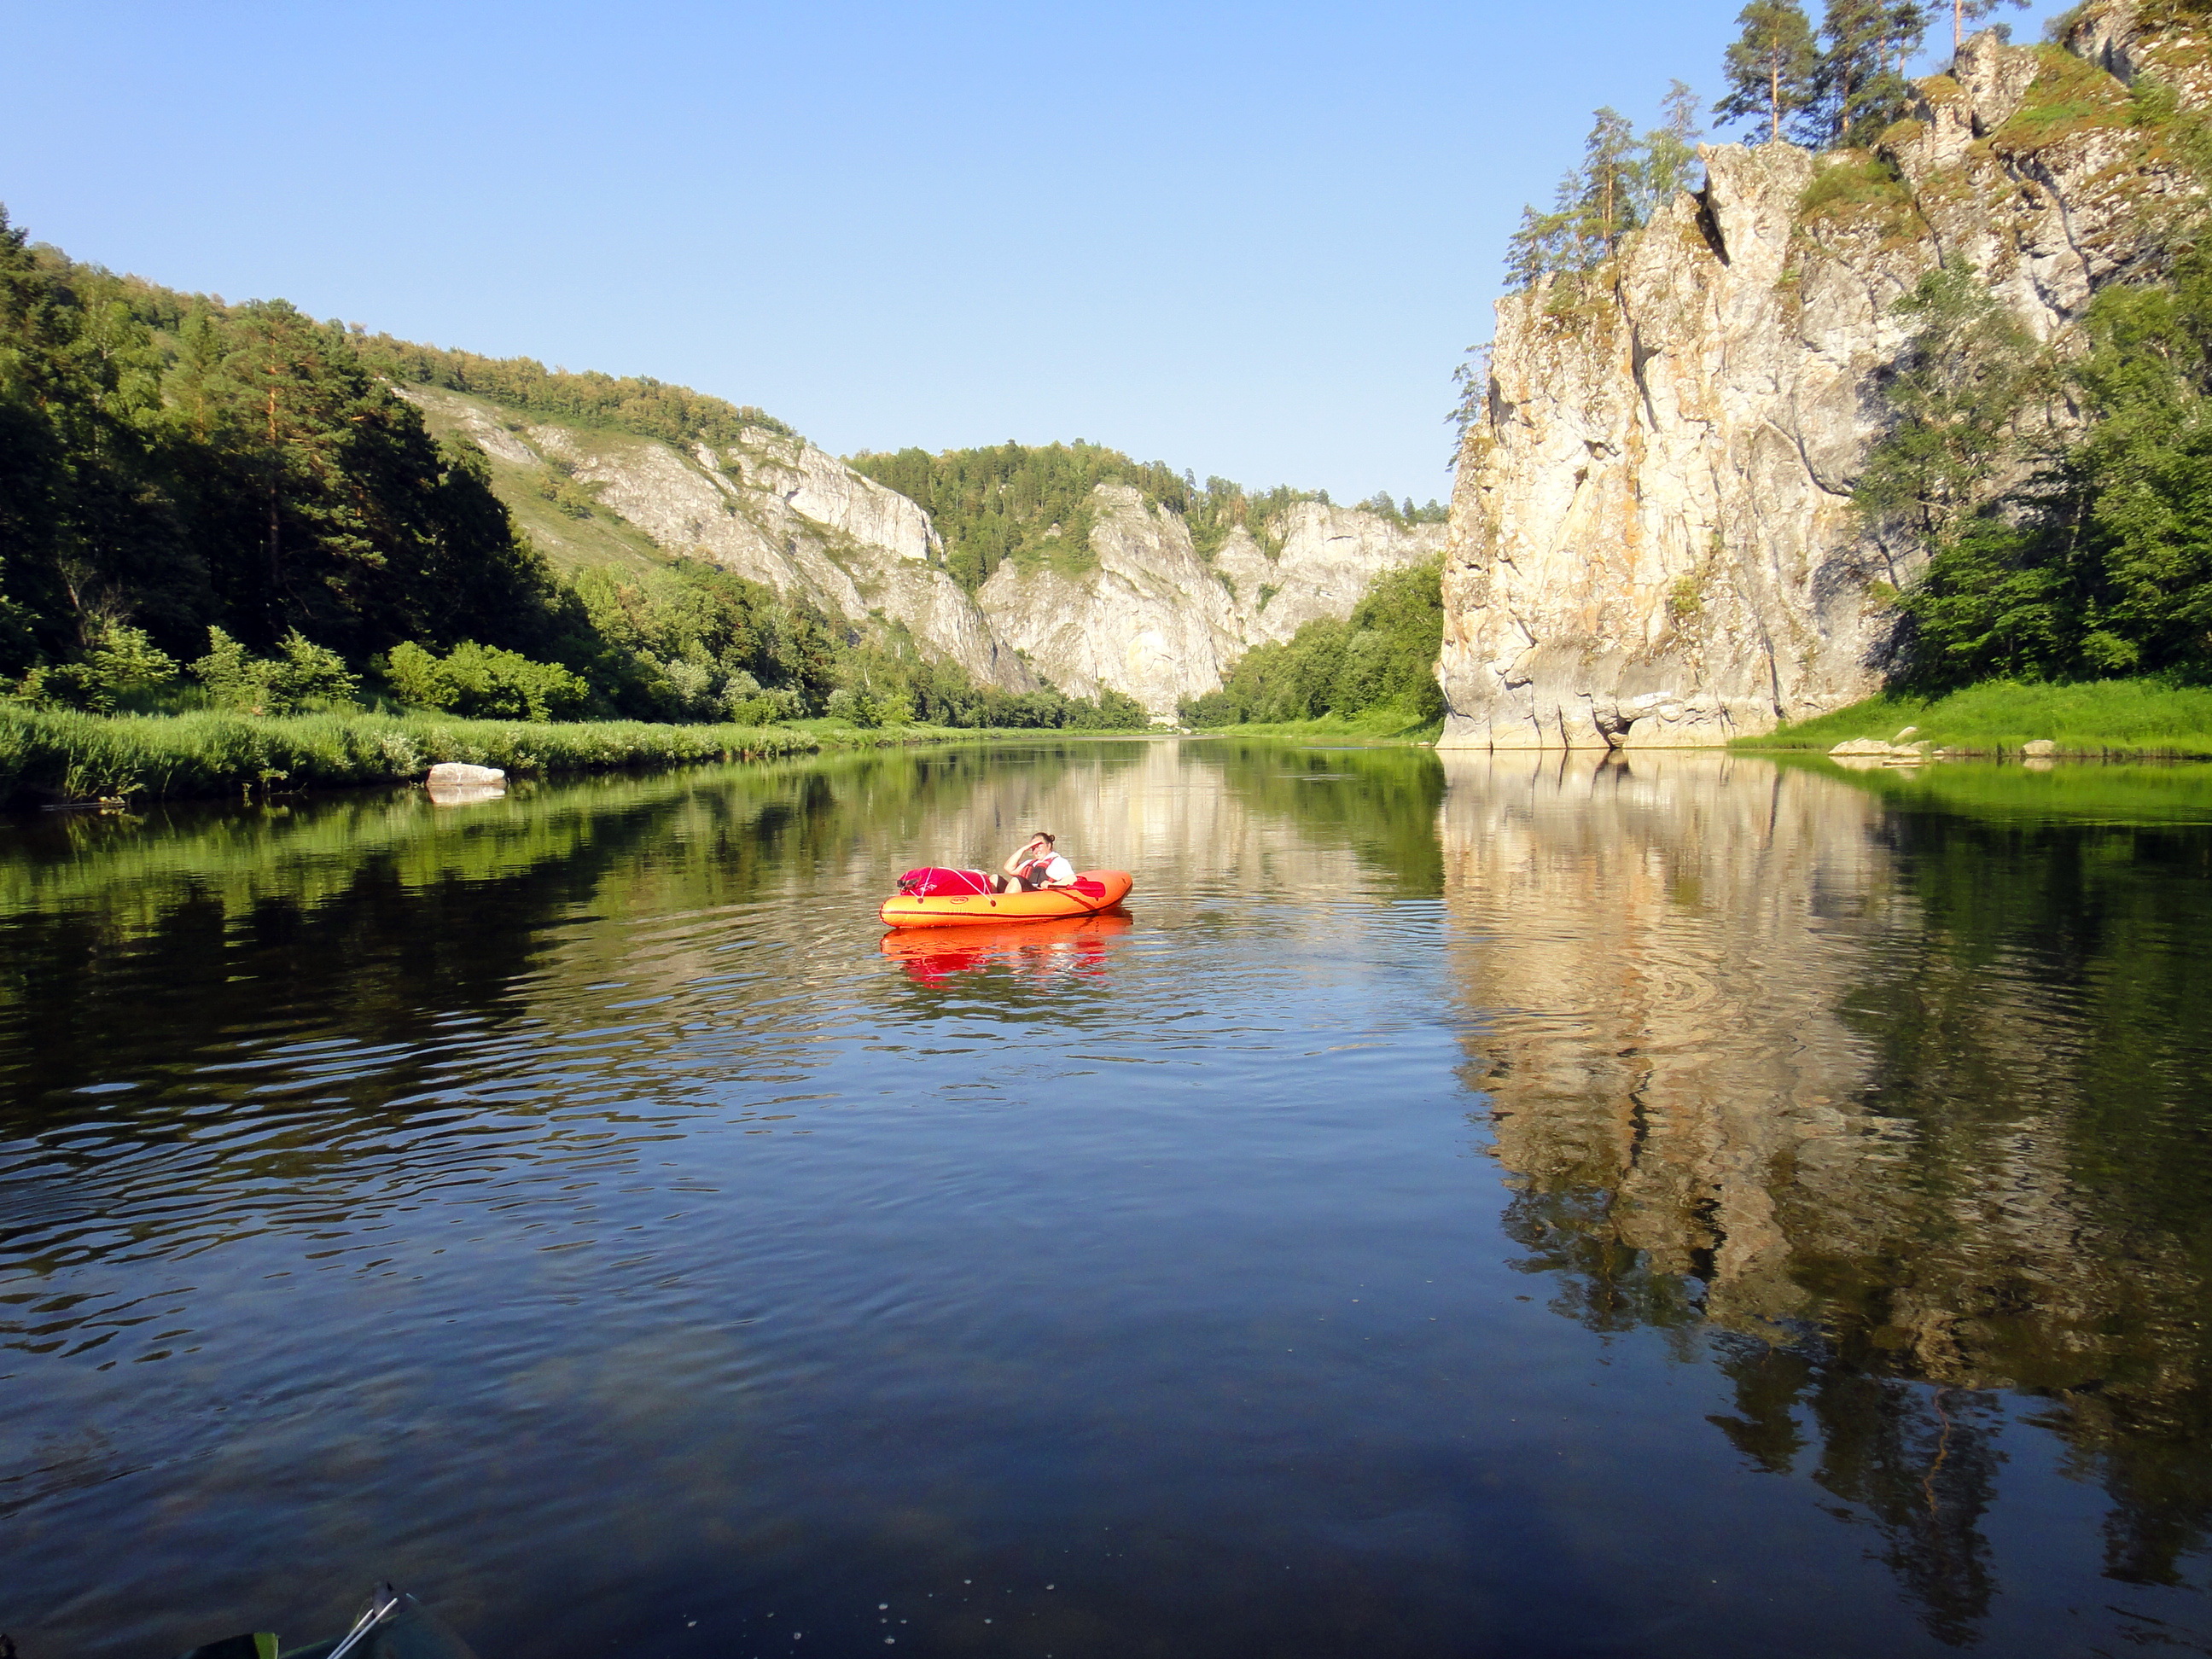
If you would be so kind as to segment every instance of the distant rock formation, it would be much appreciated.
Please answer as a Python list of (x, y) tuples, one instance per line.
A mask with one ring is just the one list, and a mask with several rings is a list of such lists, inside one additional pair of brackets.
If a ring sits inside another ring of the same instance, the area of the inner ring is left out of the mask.
[(1348, 615), (1376, 574), (1435, 555), (1446, 539), (1443, 524), (1401, 524), (1368, 510), (1299, 502), (1273, 526), (1282, 545), (1273, 556), (1240, 526), (1208, 561), (1198, 555), (1183, 518), (1126, 486), (1099, 486), (1091, 558), (1075, 573), (1005, 565), (972, 597), (944, 568), (944, 544), (924, 508), (805, 441), (757, 428), (720, 452), (701, 443), (690, 451), (625, 432), (514, 417), (481, 398), (416, 384), (399, 388), (441, 429), (465, 433), (492, 457), (495, 488), (550, 555), (572, 568), (611, 557), (606, 532), (565, 520), (538, 494), (550, 469), (574, 483), (658, 554), (694, 556), (813, 604), (855, 629), (902, 625), (928, 655), (957, 663), (980, 684), (1028, 690), (1046, 678), (1070, 695), (1091, 697), (1107, 687), (1133, 696), (1154, 718), (1172, 717), (1179, 701), (1212, 690), (1250, 646), (1288, 638), (1308, 620)]
[(1217, 689), (1237, 660), (1255, 644), (1286, 640), (1309, 620), (1348, 615), (1376, 575), (1431, 556), (1443, 546), (1447, 527), (1437, 524), (1399, 524), (1370, 512), (1304, 501), (1291, 508), (1283, 521), (1281, 550), (1273, 557), (1240, 525), (1209, 561), (1199, 556), (1184, 520), (1127, 486), (1101, 485), (1090, 541), (1095, 565), (1075, 574), (1002, 564), (977, 595), (994, 629), (1055, 685), (1075, 696), (1091, 696), (1108, 685), (1136, 697), (1153, 716), (1172, 716), (1179, 702)]
[(1896, 616), (1883, 595), (1916, 575), (1925, 550), (1873, 537), (1849, 507), (1857, 473), (1887, 416), (1878, 382), (1909, 337), (1893, 304), (1937, 265), (1972, 264), (2039, 339), (2066, 328), (2101, 282), (2136, 269), (2193, 187), (2154, 132), (2132, 124), (2125, 81), (2151, 72), (2191, 105), (2212, 88), (2202, 41), (2179, 27), (2152, 27), (2127, 3), (2102, 3), (2075, 22), (2065, 49), (2010, 47), (1989, 33), (1968, 41), (1950, 74), (1919, 82), (1913, 116), (1885, 132), (1875, 152), (1808, 153), (1784, 143), (1705, 148), (1706, 190), (1678, 198), (1578, 289), (1555, 277), (1498, 302), (1486, 406), (1460, 455), (1445, 576), (1446, 630), (1439, 673), (1449, 709), (1440, 747), (1494, 749), (1678, 746), (1716, 744), (1853, 702), (1876, 690), (1896, 641)]

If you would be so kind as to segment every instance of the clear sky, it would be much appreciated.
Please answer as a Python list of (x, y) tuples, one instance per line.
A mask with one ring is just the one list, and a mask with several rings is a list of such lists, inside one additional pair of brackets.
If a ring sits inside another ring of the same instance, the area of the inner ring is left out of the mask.
[(0, 100), (0, 200), (33, 237), (111, 267), (234, 300), (267, 295), (411, 339), (674, 380), (775, 412), (832, 451), (1084, 437), (1243, 483), (1444, 496), (1451, 370), (1462, 348), (1486, 337), (1504, 241), (1525, 201), (1546, 202), (1600, 103), (1648, 124), (1671, 76), (1711, 97), (1740, 0), (1317, 4), (886, 4), (629, 0), (625, 5), (469, 0), (226, 3), (222, 0), (0, 0), (7, 95)]

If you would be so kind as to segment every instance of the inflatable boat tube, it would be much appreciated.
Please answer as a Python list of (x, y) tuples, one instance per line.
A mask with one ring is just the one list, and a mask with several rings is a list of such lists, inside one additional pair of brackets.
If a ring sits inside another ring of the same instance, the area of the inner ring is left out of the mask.
[(1079, 872), (1072, 885), (1030, 891), (992, 895), (933, 896), (896, 896), (884, 902), (879, 914), (884, 925), (895, 928), (988, 926), (1057, 920), (1097, 914), (1113, 908), (1127, 896), (1133, 884), (1129, 873), (1117, 871)]

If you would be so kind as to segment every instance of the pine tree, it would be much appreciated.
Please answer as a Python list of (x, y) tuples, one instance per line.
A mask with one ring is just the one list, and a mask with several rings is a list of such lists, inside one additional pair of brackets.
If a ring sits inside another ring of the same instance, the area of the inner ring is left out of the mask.
[(1820, 31), (1822, 50), (1815, 78), (1816, 100), (1811, 117), (1815, 136), (1830, 145), (1866, 144), (1903, 113), (1911, 94), (1902, 69), (1924, 38), (1928, 16), (1915, 0), (1828, 0)]
[(1796, 0), (1752, 0), (1737, 18), (1742, 32), (1724, 54), (1723, 72), (1729, 91), (1715, 106), (1714, 115), (1723, 122), (1766, 118), (1771, 141), (1780, 142), (1785, 120), (1794, 119), (1811, 106), (1816, 95), (1814, 79), (1818, 59), (1810, 24)]
[(1688, 84), (1674, 79), (1662, 103), (1662, 124), (1644, 136), (1637, 185), (1637, 218), (1646, 223), (1676, 195), (1692, 187), (1697, 165), (1696, 141), (1704, 135), (1697, 124), (1701, 103)]
[(1609, 106), (1594, 112), (1594, 124), (1585, 143), (1579, 190), (1575, 205), (1578, 236), (1595, 252), (1590, 264), (1610, 256), (1624, 234), (1637, 225), (1639, 162), (1637, 141), (1629, 123)]

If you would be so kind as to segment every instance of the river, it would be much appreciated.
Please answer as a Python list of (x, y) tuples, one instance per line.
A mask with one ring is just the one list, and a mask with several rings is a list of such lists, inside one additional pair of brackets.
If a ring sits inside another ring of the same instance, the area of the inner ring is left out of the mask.
[[(0, 852), (0, 1617), (26, 1659), (159, 1659), (242, 1628), (329, 1635), (379, 1577), (410, 1588), (490, 1658), (877, 1653), (993, 1656), (1836, 1656), (2212, 1651), (2206, 1528), (2212, 1521), (2212, 769), (1948, 766), (1914, 775), (1709, 755), (1482, 757), (1214, 740), (982, 745), (542, 785), (457, 808), (411, 793), (6, 821)], [(1042, 827), (1076, 860), (1134, 872), (1126, 921), (887, 941), (872, 908), (908, 865), (992, 860)]]

